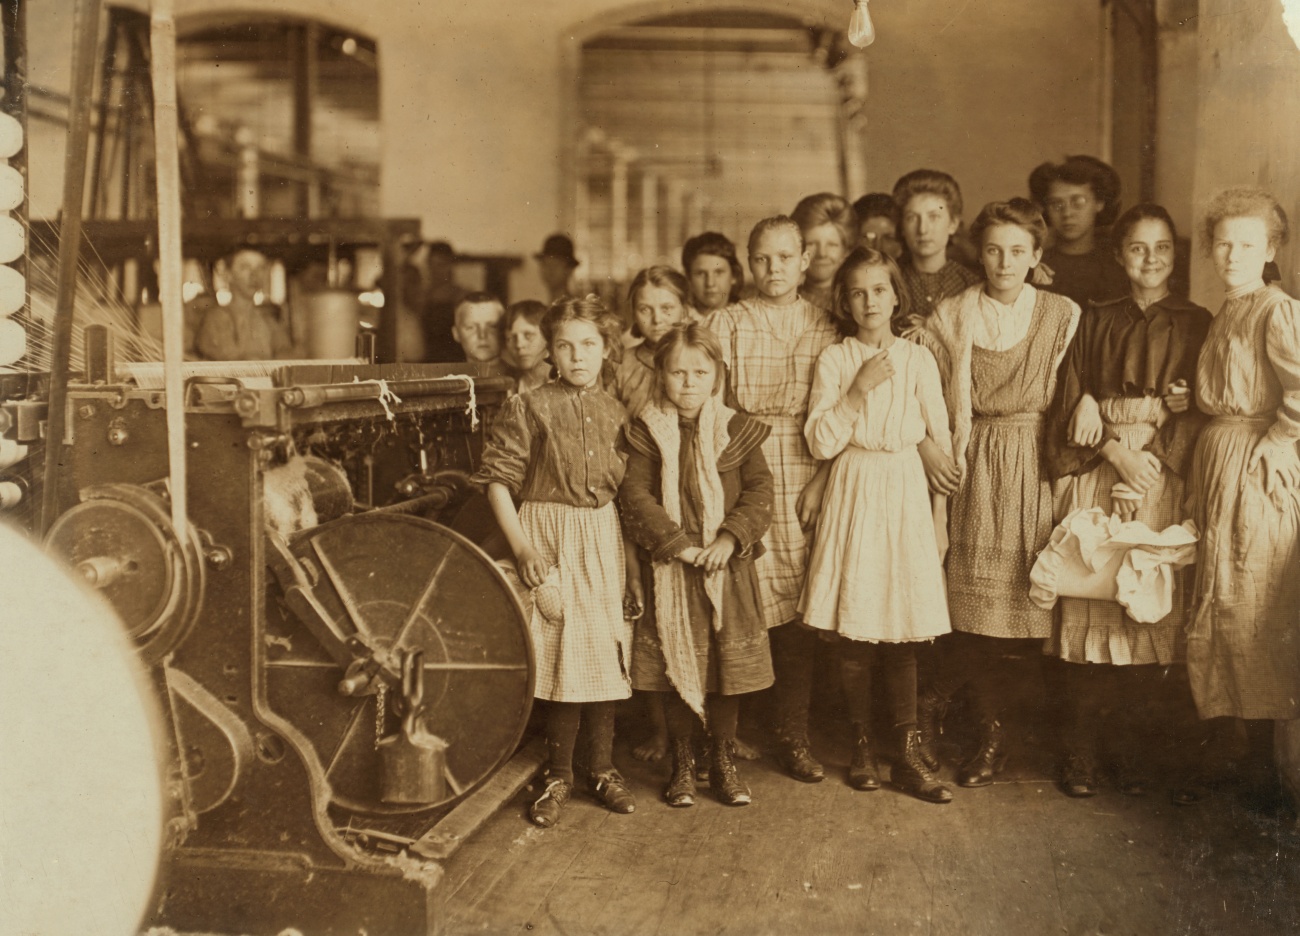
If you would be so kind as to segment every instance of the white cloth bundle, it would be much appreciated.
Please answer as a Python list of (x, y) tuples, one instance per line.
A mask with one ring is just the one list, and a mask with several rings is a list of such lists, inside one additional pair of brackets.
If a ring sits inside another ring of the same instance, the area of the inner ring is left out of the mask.
[(1149, 624), (1162, 620), (1172, 610), (1173, 572), (1195, 561), (1199, 532), (1191, 520), (1156, 533), (1140, 521), (1125, 522), (1097, 507), (1074, 510), (1056, 527), (1030, 573), (1030, 599), (1041, 608), (1051, 609), (1061, 596), (1118, 602), (1135, 622)]

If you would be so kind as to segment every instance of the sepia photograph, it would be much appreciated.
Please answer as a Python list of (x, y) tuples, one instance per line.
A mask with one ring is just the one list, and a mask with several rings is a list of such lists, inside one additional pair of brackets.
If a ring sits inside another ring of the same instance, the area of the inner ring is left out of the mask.
[(0, 936), (1289, 936), (1300, 931), (1300, 230), (1300, 0), (0, 0), (0, 653)]

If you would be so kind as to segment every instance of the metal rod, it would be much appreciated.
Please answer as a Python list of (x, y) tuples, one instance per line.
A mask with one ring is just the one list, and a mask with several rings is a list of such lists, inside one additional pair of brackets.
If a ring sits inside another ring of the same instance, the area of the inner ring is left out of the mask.
[(93, 216), (100, 216), (101, 180), (104, 153), (108, 132), (108, 118), (113, 75), (116, 67), (119, 28), (119, 17), (116, 9), (109, 9), (106, 48), (101, 64), (100, 91), (97, 112), (96, 140), (91, 161), (90, 171), (89, 213)]
[(51, 367), (42, 506), (38, 528), (43, 535), (53, 521), (58, 507), (58, 473), (63, 447), (75, 301), (81, 241), (81, 228), (96, 52), (101, 0), (75, 0), (71, 95), (65, 157), (62, 213), (60, 227), (56, 308), (52, 332)]
[(183, 374), (183, 303), (182, 292), (183, 266), (180, 207), (179, 130), (176, 89), (176, 33), (172, 0), (153, 0), (151, 20), (151, 70), (153, 91), (160, 271), (159, 300), (162, 308), (164, 376), (172, 524), (182, 543), (188, 540), (185, 420)]
[[(447, 505), (454, 491), (449, 488), (442, 488), (431, 493), (397, 503), (369, 509), (366, 513), (411, 514), (418, 514), (427, 509), (442, 509)], [(413, 611), (423, 604), (425, 599), (423, 599), (413, 607)]]
[(467, 388), (465, 377), (453, 376), (405, 380), (398, 378), (387, 381), (382, 385), (377, 381), (311, 386), (294, 386), (283, 389), (280, 399), (281, 404), (289, 408), (312, 408), (331, 402), (366, 400), (378, 400), (388, 392), (399, 396), (403, 394), (422, 395), (440, 392), (447, 393), (464, 392)]
[[(508, 663), (452, 662), (425, 662), (422, 667), (426, 672), (461, 671), (488, 672), (513, 672), (528, 671), (527, 664)], [(266, 661), (264, 665), (269, 668), (326, 669), (335, 670), (339, 669), (339, 663), (332, 661), (321, 660), (277, 659)]]

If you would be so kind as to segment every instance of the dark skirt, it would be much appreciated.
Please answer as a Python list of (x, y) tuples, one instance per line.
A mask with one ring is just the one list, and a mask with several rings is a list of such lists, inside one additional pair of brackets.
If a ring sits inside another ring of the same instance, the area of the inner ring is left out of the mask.
[[(762, 615), (758, 583), (752, 559), (733, 557), (724, 573), (727, 586), (723, 602), (722, 628), (715, 631), (712, 620), (712, 607), (705, 589), (705, 572), (693, 567), (685, 567), (690, 624), (700, 681), (706, 692), (733, 695), (756, 691), (772, 685), (773, 675), (767, 632)], [(653, 592), (653, 569), (642, 552), (642, 580), (646, 598), (645, 612), (635, 625), (632, 665), (632, 685), (635, 690), (672, 691), (659, 636)]]

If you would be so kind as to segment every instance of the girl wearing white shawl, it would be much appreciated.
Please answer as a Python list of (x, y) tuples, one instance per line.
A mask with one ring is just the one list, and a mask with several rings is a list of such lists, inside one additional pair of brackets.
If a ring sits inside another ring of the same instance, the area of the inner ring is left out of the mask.
[(722, 352), (714, 335), (700, 324), (687, 324), (663, 337), (655, 354), (658, 392), (627, 429), (628, 469), (619, 496), (626, 533), (640, 548), (642, 568), (652, 567), (648, 590), (644, 578), (629, 577), (646, 608), (635, 629), (632, 675), (634, 689), (664, 692), (674, 770), (664, 797), (674, 807), (694, 804), (695, 776), (691, 736), (702, 718), (712, 737), (709, 783), (718, 799), (731, 806), (750, 803), (750, 791), (738, 777), (732, 756), (740, 694), (768, 687), (774, 678), (753, 560), (771, 520), (774, 483), (761, 449), (769, 427), (724, 405), (718, 393), (722, 383)]

